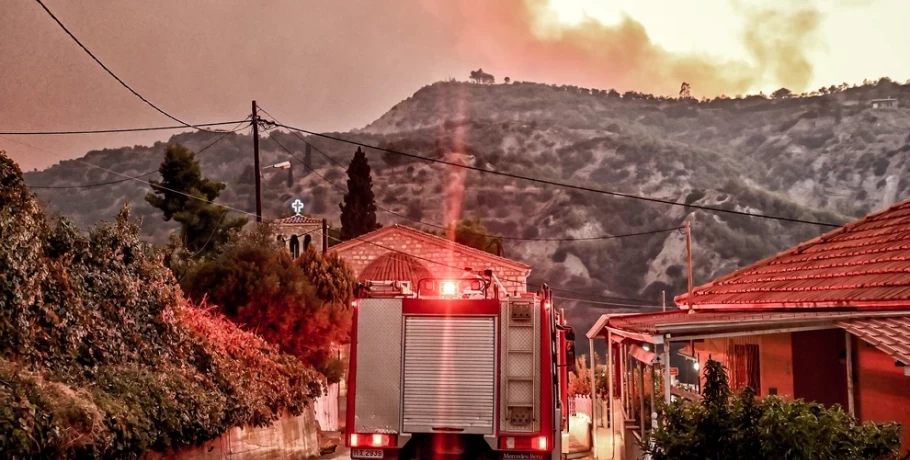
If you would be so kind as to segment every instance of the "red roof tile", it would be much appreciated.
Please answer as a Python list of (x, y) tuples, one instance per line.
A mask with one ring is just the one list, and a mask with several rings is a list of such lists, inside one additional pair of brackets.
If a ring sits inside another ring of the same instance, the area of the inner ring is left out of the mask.
[(315, 224), (322, 225), (322, 219), (299, 215), (297, 215), (288, 217), (272, 221), (277, 224)]
[(389, 252), (377, 258), (364, 269), (359, 277), (359, 281), (410, 281), (412, 289), (416, 289), (418, 281), (423, 278), (431, 278), (432, 274), (425, 266), (416, 259), (408, 255), (395, 252)]
[(896, 360), (900, 361), (906, 365), (910, 365), (910, 315), (901, 317), (866, 319), (861, 319), (839, 322), (838, 325), (852, 334), (875, 346)]
[(394, 224), (373, 231), (329, 248), (329, 252), (341, 252), (362, 244), (369, 244), (378, 239), (391, 233), (402, 233), (425, 241), (429, 243), (482, 259), (522, 271), (530, 272), (531, 267), (524, 263), (502, 257), (465, 245), (413, 228), (398, 224)]
[(676, 336), (707, 331), (722, 333), (753, 331), (757, 333), (762, 330), (785, 327), (821, 326), (840, 327), (841, 322), (860, 320), (874, 321), (905, 317), (904, 312), (886, 311), (881, 312), (863, 311), (836, 311), (815, 309), (806, 311), (753, 311), (697, 311), (691, 314), (687, 311), (677, 310), (669, 312), (616, 316), (611, 316), (606, 323), (606, 327), (619, 331), (645, 336), (651, 336), (669, 333)]
[[(798, 308), (910, 308), (910, 200), (897, 204), (884, 211), (878, 212), (788, 250), (694, 289), (693, 304), (698, 309), (758, 308), (763, 309)], [(687, 308), (687, 295), (683, 294), (675, 299), (680, 308)]]

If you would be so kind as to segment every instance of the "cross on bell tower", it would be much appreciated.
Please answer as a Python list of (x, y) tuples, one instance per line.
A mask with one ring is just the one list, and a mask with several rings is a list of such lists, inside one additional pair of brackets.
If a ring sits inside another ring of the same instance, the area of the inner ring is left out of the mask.
[(304, 208), (304, 204), (298, 197), (291, 205), (291, 206), (294, 211), (296, 215), (300, 215), (302, 211)]

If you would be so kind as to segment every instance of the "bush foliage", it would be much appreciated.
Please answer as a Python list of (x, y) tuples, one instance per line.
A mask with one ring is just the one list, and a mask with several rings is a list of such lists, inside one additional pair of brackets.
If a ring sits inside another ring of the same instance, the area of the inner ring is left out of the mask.
[(5, 458), (138, 458), (144, 451), (174, 448), (212, 439), (233, 426), (268, 424), (285, 411), (299, 415), (306, 400), (321, 391), (321, 376), (258, 338), (201, 309), (187, 304), (159, 252), (139, 239), (139, 223), (130, 219), (128, 206), (124, 206), (114, 223), (97, 225), (86, 235), (65, 219), (50, 224), (23, 183), (19, 168), (4, 155), (0, 155), (0, 378), (0, 450)]
[(222, 312), (233, 321), (255, 332), (287, 353), (292, 354), (324, 374), (333, 383), (341, 377), (340, 367), (332, 355), (332, 345), (348, 342), (351, 318), (350, 304), (356, 279), (344, 262), (335, 255), (321, 256), (312, 249), (306, 251), (296, 260), (278, 245), (271, 229), (265, 225), (236, 236), (214, 257), (201, 262), (183, 283), (187, 293), (198, 301), (207, 300), (219, 306)]
[(827, 408), (822, 405), (801, 400), (788, 401), (776, 396), (768, 396), (757, 402), (754, 390), (748, 387), (739, 393), (731, 393), (725, 368), (717, 361), (709, 360), (705, 367), (704, 399), (700, 402), (678, 400), (665, 407), (664, 421), (643, 443), (645, 449), (655, 460), (752, 459), (884, 459), (897, 458), (900, 441), (901, 426), (894, 423), (879, 424), (859, 422), (837, 405)]

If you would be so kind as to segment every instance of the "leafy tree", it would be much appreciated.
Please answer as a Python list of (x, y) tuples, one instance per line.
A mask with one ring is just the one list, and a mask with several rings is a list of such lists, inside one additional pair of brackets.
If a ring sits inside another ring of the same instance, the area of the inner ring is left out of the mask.
[(364, 234), (380, 228), (377, 220), (375, 198), (372, 188), (371, 168), (364, 153), (359, 146), (348, 168), (347, 192), (344, 196), (344, 201), (340, 206), (341, 210), (342, 240), (350, 240)]
[[(483, 225), (479, 217), (468, 217), (455, 223), (450, 223), (444, 232), (447, 237), (454, 240), (455, 242), (497, 255), (501, 255), (502, 251), (503, 238), (501, 235), (493, 234)], [(431, 231), (427, 233), (436, 234), (438, 232)]]
[(220, 307), (221, 311), (233, 321), (256, 332), (268, 341), (324, 374), (330, 382), (339, 380), (341, 368), (332, 356), (333, 346), (347, 342), (350, 328), (351, 312), (349, 306), (353, 296), (355, 277), (342, 260), (335, 256), (322, 257), (311, 248), (295, 261), (288, 252), (279, 247), (271, 229), (267, 223), (232, 239), (217, 256), (200, 264), (184, 284), (186, 292), (194, 299), (204, 298)]
[(511, 80), (509, 77), (505, 77), (504, 79), (504, 83), (507, 84), (508, 84), (512, 81)]
[(794, 94), (789, 89), (785, 88), (780, 88), (772, 93), (771, 96), (774, 99), (783, 99), (791, 97)]
[(837, 405), (829, 408), (802, 400), (787, 401), (777, 396), (768, 396), (760, 402), (756, 401), (754, 389), (748, 388), (737, 394), (731, 393), (725, 368), (718, 362), (709, 359), (704, 371), (705, 383), (703, 400), (699, 402), (679, 400), (664, 406), (664, 421), (641, 445), (654, 460), (738, 459), (755, 460), (768, 458), (787, 459), (892, 459), (897, 457), (900, 444), (900, 425), (893, 423), (877, 424), (860, 422)]
[(582, 355), (576, 358), (576, 367), (575, 371), (569, 374), (569, 380), (568, 393), (570, 396), (581, 395), (591, 395), (591, 386), (590, 369), (588, 368), (586, 356)]
[(492, 75), (484, 72), (482, 68), (475, 71), (470, 71), (470, 80), (476, 83), (485, 84), (491, 84), (495, 83), (495, 77)]
[(247, 218), (227, 218), (228, 210), (212, 203), (225, 188), (225, 183), (208, 180), (202, 176), (200, 165), (195, 159), (195, 154), (184, 146), (177, 144), (166, 147), (164, 160), (160, 166), (161, 181), (150, 181), (154, 191), (146, 195), (146, 201), (163, 212), (164, 221), (175, 220), (181, 224), (180, 237), (187, 249), (195, 253), (209, 253), (227, 240), (232, 232), (246, 224)]
[(691, 98), (691, 88), (690, 84), (686, 82), (682, 82), (679, 93), (679, 98), (682, 99), (687, 99)]

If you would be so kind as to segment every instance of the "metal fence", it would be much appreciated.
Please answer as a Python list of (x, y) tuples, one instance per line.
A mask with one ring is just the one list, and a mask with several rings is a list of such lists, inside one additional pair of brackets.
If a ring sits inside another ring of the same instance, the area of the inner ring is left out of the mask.
[(574, 416), (582, 415), (586, 416), (589, 420), (593, 420), (593, 406), (591, 397), (586, 395), (578, 395), (572, 398), (569, 398), (569, 407), (570, 415), (576, 415)]

